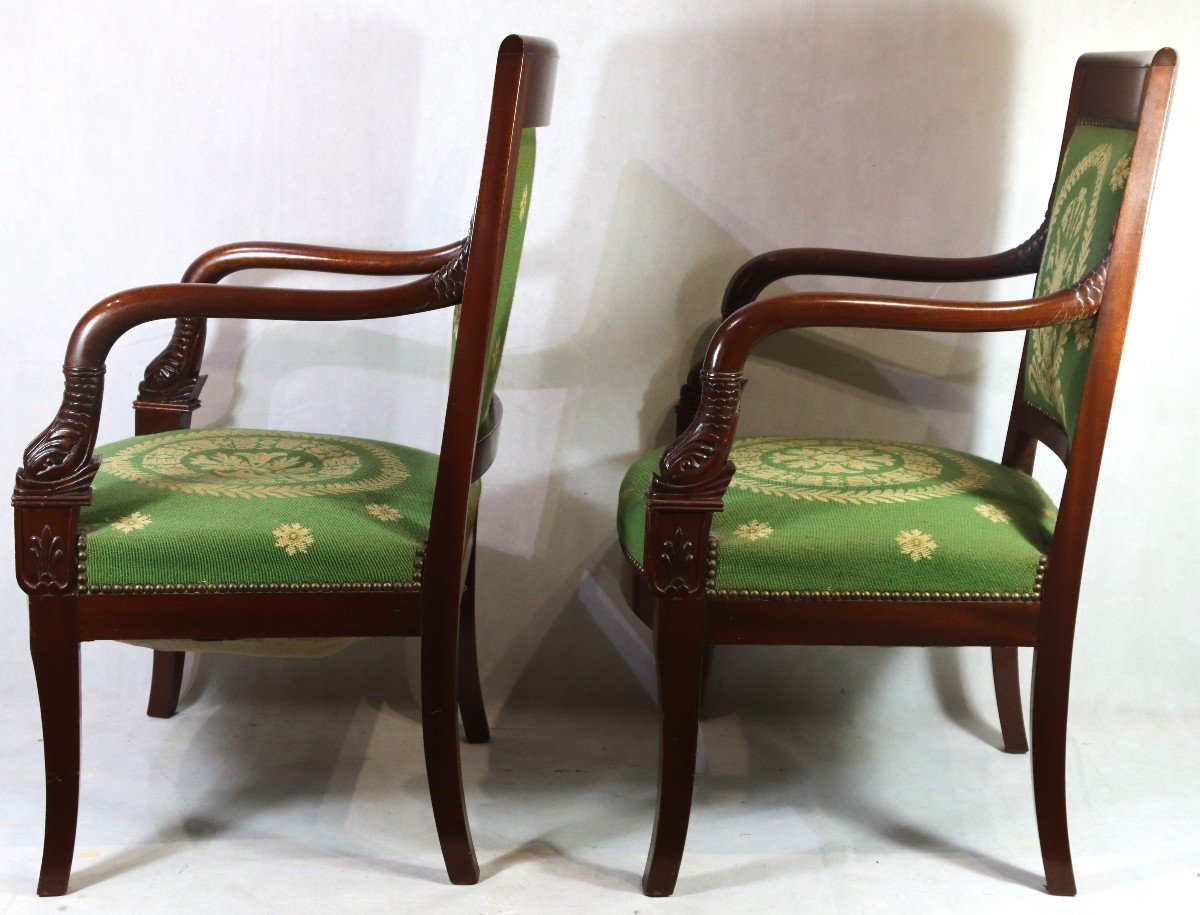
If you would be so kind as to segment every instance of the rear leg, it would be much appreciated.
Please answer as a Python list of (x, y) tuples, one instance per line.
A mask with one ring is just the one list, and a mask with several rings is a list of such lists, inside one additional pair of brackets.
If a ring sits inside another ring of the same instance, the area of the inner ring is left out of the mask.
[(467, 743), (485, 743), (491, 738), (481, 687), (477, 654), (475, 600), (476, 562), (476, 551), (473, 537), (460, 613), (459, 646), (458, 703)]
[(180, 693), (186, 653), (179, 651), (164, 651), (154, 650), (154, 655), (151, 687), (147, 711), (148, 716), (165, 719), (172, 717), (176, 712)]
[(993, 646), (991, 650), (994, 684), (1005, 752), (1014, 753), (1025, 753), (1029, 750), (1023, 718), (1017, 646)]

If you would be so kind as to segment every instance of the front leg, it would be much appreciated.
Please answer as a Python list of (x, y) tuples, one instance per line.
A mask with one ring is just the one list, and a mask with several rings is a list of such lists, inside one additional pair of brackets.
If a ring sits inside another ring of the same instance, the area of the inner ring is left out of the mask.
[(660, 718), (660, 765), (656, 816), (650, 850), (642, 882), (643, 892), (649, 896), (667, 896), (674, 892), (684, 849), (692, 804), (698, 737), (699, 716), (705, 653), (704, 600), (658, 600), (655, 616), (654, 641), (658, 677)]
[(80, 778), (81, 709), (80, 648), (77, 636), (76, 599), (69, 597), (30, 597), (30, 644), (40, 701), (45, 767), (46, 801), (44, 848), (37, 892), (39, 896), (60, 896), (67, 892), (76, 835)]

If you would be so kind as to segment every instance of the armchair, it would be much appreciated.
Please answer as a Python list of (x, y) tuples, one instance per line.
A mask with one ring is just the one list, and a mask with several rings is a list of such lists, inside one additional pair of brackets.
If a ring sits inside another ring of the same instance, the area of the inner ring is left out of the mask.
[[(46, 832), (38, 893), (61, 896), (68, 888), (78, 811), (80, 732), (80, 642), (104, 638), (155, 648), (149, 714), (168, 718), (175, 710), (186, 650), (302, 656), (324, 654), (367, 635), (421, 637), (421, 701), (425, 756), (437, 831), (451, 882), (475, 883), (479, 874), (465, 809), (457, 737), (456, 710), (472, 743), (490, 737), (478, 679), (474, 630), (475, 519), (481, 480), (495, 453), (501, 410), (493, 393), (523, 240), (533, 174), (535, 128), (548, 125), (557, 53), (550, 42), (512, 35), (500, 45), (476, 212), (468, 239), (421, 252), (380, 252), (254, 242), (215, 248), (192, 263), (181, 284), (144, 287), (113, 295), (96, 305), (80, 320), (67, 347), (63, 406), (26, 451), (14, 494), (17, 579), (29, 596), (30, 642), (41, 704), (46, 770)], [(190, 430), (191, 415), (199, 406), (205, 321), (213, 317), (330, 321), (404, 315), (455, 305), (459, 313), (440, 456), (385, 442), (257, 430)], [(146, 370), (136, 403), (136, 438), (96, 448), (105, 358), (121, 333), (161, 317), (177, 319), (171, 342)], [(401, 285), (355, 292), (214, 285), (235, 271), (263, 267), (369, 275), (421, 277)]]
[[(677, 440), (635, 462), (622, 485), (617, 526), (627, 562), (627, 595), (635, 612), (653, 631), (659, 683), (661, 743), (658, 805), (642, 890), (652, 896), (672, 894), (678, 877), (692, 800), (700, 699), (711, 644), (989, 646), (1005, 750), (1027, 751), (1017, 665), (1018, 647), (1035, 648), (1031, 727), (1035, 804), (1048, 891), (1059, 896), (1075, 894), (1065, 806), (1065, 752), (1070, 661), (1084, 551), (1149, 199), (1174, 77), (1176, 53), (1166, 48), (1152, 54), (1097, 54), (1080, 57), (1073, 80), (1056, 185), (1045, 222), (1027, 242), (1000, 255), (966, 259), (919, 258), (819, 249), (788, 249), (755, 257), (735, 273), (724, 296), (721, 326), (680, 393)], [(1001, 463), (929, 445), (821, 439), (735, 438), (746, 359), (758, 341), (789, 327), (846, 326), (973, 332), (1024, 329), (1028, 333)], [(943, 282), (1018, 276), (1038, 272), (1034, 298), (996, 303), (822, 293), (756, 298), (772, 280), (807, 273)], [(1058, 508), (1030, 476), (1038, 441), (1067, 464), (1065, 488)]]

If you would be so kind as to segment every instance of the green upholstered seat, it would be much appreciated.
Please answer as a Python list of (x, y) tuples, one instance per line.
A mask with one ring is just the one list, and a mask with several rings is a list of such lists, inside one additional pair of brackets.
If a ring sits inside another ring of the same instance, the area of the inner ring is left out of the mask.
[[(1130, 169), (1136, 132), (1130, 129), (1080, 122), (1075, 128), (1065, 150), (1051, 209), (1047, 237), (1034, 295), (1050, 295), (1078, 282), (1097, 267), (1108, 251)], [(1024, 375), (1024, 401), (1047, 415), (1073, 438), (1089, 361), (1096, 318), (1030, 330)]]
[(80, 513), (85, 550), (83, 572), (88, 593), (149, 590), (186, 591), (420, 589), (420, 556), (428, 534), (438, 461), (435, 454), (384, 442), (320, 434), (234, 429), (175, 430), (121, 441), (96, 449), (103, 462), (95, 480), (93, 502)]
[[(737, 469), (724, 498), (724, 510), (714, 516), (712, 529), (715, 551), (706, 589), (711, 596), (764, 598), (881, 596), (944, 599), (1036, 599), (1056, 516), (1054, 504), (1030, 476), (981, 458), (932, 445), (850, 440), (771, 437), (736, 440), (731, 457)], [(662, 450), (641, 457), (626, 474), (620, 494), (618, 526), (622, 547), (640, 568), (644, 559), (645, 497)]]

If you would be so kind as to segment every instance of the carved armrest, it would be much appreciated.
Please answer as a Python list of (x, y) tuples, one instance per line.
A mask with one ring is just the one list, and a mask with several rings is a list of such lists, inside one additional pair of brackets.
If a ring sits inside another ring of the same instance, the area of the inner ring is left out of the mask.
[(1005, 278), (1033, 273), (1038, 269), (1048, 230), (1048, 217), (1028, 240), (1002, 253), (972, 258), (942, 258), (888, 254), (837, 249), (809, 248), (780, 249), (759, 255), (748, 261), (734, 273), (724, 293), (721, 310), (722, 317), (727, 317), (756, 299), (767, 286), (780, 279), (803, 275), (829, 275), (923, 282), (965, 282)]
[(200, 256), (189, 267), (182, 278), (184, 283), (215, 283), (238, 271), (253, 269), (281, 269), (361, 275), (399, 276), (431, 273), (448, 264), (468, 247), (465, 239), (431, 249), (408, 252), (375, 251), (299, 244), (256, 241), (234, 243), (211, 249)]
[(965, 332), (1024, 330), (1094, 317), (1100, 307), (1108, 265), (1107, 259), (1077, 285), (1049, 296), (1005, 302), (942, 301), (929, 299), (817, 293), (791, 295), (752, 302), (725, 320), (714, 334), (699, 376), (699, 406), (685, 431), (664, 452), (647, 496), (647, 529), (644, 565), (658, 594), (677, 597), (698, 593), (703, 584), (702, 558), (706, 556), (712, 514), (723, 509), (723, 496), (735, 471), (729, 457), (737, 426), (745, 363), (754, 347), (768, 336), (790, 328), (839, 326)]
[(462, 296), (462, 275), (439, 273), (399, 286), (370, 290), (336, 291), (184, 284), (144, 287), (119, 293), (98, 303), (78, 322), (68, 346), (64, 367), (66, 385), (63, 403), (53, 422), (29, 445), (17, 477), (16, 501), (23, 504), (86, 504), (90, 498), (90, 482), (98, 467), (91, 459), (101, 405), (104, 362), (114, 342), (130, 328), (153, 320), (183, 316), (199, 318), (217, 317), (323, 321), (377, 318), (429, 311), (457, 303)]
[[(1048, 216), (1033, 235), (1020, 245), (998, 254), (972, 258), (941, 258), (887, 254), (837, 249), (809, 248), (780, 249), (759, 255), (748, 261), (734, 273), (724, 293), (721, 309), (722, 318), (727, 318), (756, 299), (768, 285), (780, 279), (804, 275), (836, 275), (888, 280), (928, 282), (964, 282), (1006, 278), (1037, 272), (1045, 243), (1048, 226)], [(697, 363), (690, 371), (686, 382), (681, 388), (676, 408), (678, 433), (682, 432), (694, 416), (698, 404), (701, 364)]]
[(333, 269), (340, 272), (393, 273), (433, 273), (403, 285), (378, 289), (341, 291), (218, 286), (206, 281), (138, 288), (114, 295), (98, 303), (76, 324), (64, 362), (65, 388), (62, 404), (52, 422), (26, 449), (14, 493), (18, 582), (31, 595), (66, 593), (75, 589), (78, 553), (77, 533), (79, 507), (91, 502), (91, 482), (100, 466), (93, 456), (101, 408), (105, 360), (116, 339), (136, 325), (163, 318), (177, 318), (176, 338), (148, 373), (147, 383), (160, 383), (163, 402), (138, 405), (152, 409), (189, 409), (198, 384), (199, 351), (206, 317), (318, 320), (365, 319), (415, 313), (457, 304), (462, 298), (468, 244), (464, 242), (431, 251), (396, 254), (357, 251), (351, 259), (344, 251), (293, 246), (232, 246), (209, 253), (194, 264), (188, 276), (215, 280), (235, 269), (285, 263), (305, 269)]
[[(375, 251), (272, 242), (243, 242), (221, 246), (204, 253), (191, 264), (183, 276), (183, 283), (217, 283), (235, 272), (252, 269), (278, 269), (379, 276), (400, 276), (432, 273), (443, 284), (461, 284), (469, 247), (469, 238), (437, 248), (410, 252)], [(206, 327), (205, 319), (196, 315), (178, 318), (169, 345), (147, 366), (135, 406), (140, 411), (163, 411), (188, 413), (199, 406), (198, 394), (204, 378), (200, 375)]]

